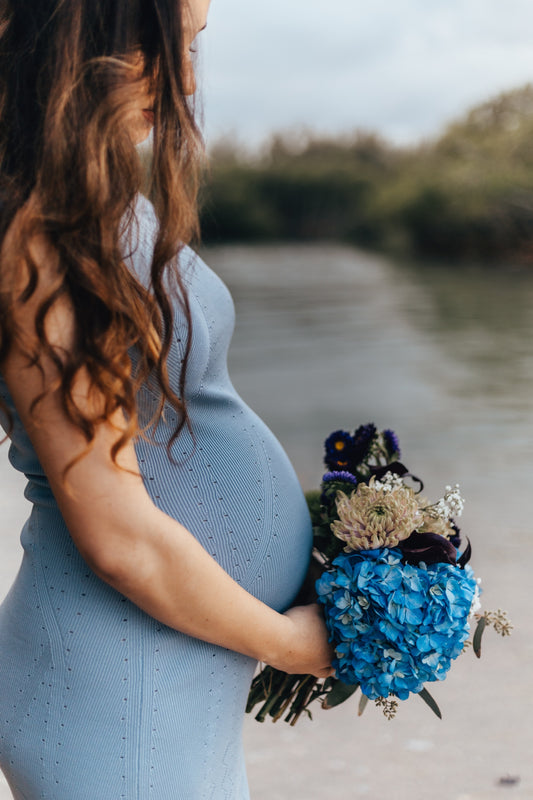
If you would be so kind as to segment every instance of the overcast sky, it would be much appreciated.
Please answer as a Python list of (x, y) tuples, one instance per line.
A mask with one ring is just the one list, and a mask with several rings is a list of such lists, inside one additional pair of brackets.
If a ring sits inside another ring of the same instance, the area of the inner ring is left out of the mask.
[(208, 144), (224, 133), (246, 144), (257, 145), (274, 130), (310, 128), (322, 132), (344, 132), (359, 128), (375, 130), (396, 143), (410, 143), (437, 134), (444, 124), (460, 115), (468, 108), (502, 91), (533, 81), (533, 0), (371, 0), (364, 3), (357, 0), (212, 0), (207, 30), (199, 36), (205, 128)]

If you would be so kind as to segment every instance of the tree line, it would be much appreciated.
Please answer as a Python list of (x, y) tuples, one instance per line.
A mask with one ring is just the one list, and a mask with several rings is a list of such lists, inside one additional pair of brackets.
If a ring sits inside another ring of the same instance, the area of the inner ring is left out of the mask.
[(475, 107), (433, 141), (408, 148), (395, 147), (376, 134), (360, 131), (337, 138), (308, 137), (303, 141), (278, 134), (263, 153), (252, 158), (230, 142), (219, 142), (211, 152), (210, 167), (201, 196), (202, 236), (204, 243), (332, 240), (426, 256), (461, 259), (533, 261), (533, 86), (528, 85)]

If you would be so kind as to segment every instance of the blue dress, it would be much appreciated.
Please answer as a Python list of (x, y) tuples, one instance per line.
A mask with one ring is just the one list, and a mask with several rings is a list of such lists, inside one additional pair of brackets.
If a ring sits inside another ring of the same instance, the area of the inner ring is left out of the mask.
[[(5, 383), (0, 379), (0, 392), (14, 413), (14, 427), (9, 455), (13, 466), (27, 475), (26, 497), (34, 504), (21, 536), (23, 558), (20, 570), (0, 610), (0, 764), (16, 800), (242, 800), (249, 797), (242, 747), (243, 714), (255, 662), (247, 657), (187, 636), (156, 621), (100, 579), (88, 568), (74, 545), (31, 444), (15, 411)], [(168, 458), (165, 445), (175, 426), (175, 414), (169, 407), (153, 433), (154, 442), (140, 437), (135, 446), (144, 481), (154, 504), (189, 528), (205, 548), (245, 589), (280, 611), (291, 605), (306, 572), (311, 544), (311, 529), (305, 501), (294, 472), (279, 442), (236, 393), (227, 373), (226, 359), (233, 328), (234, 309), (227, 287), (189, 249), (180, 256), (192, 310), (192, 349), (187, 377), (187, 396), (194, 440), (185, 430), (173, 445), (174, 462)], [(140, 197), (136, 205), (137, 223), (129, 226), (125, 238), (126, 260), (141, 280), (146, 282), (157, 224), (150, 204)], [(176, 320), (168, 373), (177, 390), (185, 325), (176, 303)], [(148, 423), (158, 402), (157, 387), (146, 384), (138, 395), (140, 423)]]

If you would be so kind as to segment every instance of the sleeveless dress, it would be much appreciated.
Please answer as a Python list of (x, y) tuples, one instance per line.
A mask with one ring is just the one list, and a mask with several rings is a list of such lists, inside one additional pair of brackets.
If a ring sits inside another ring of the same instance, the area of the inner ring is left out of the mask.
[[(246, 800), (249, 796), (242, 747), (242, 723), (249, 686), (256, 665), (253, 659), (187, 636), (156, 621), (100, 579), (88, 568), (74, 545), (28, 437), (16, 413), (6, 385), (0, 378), (0, 393), (13, 412), (14, 426), (9, 454), (12, 465), (27, 476), (26, 496), (34, 505), (21, 534), (23, 557), (20, 570), (0, 609), (0, 764), (16, 800)], [(186, 430), (176, 440), (169, 460), (165, 446), (175, 426), (175, 413), (168, 407), (149, 437), (135, 441), (139, 466), (149, 494), (157, 506), (189, 528), (210, 554), (247, 590), (279, 611), (290, 606), (306, 574), (311, 546), (311, 528), (305, 500), (286, 454), (270, 431), (236, 393), (227, 373), (226, 358), (233, 328), (233, 303), (224, 283), (189, 249), (180, 257), (192, 311), (192, 348), (187, 375), (187, 397), (193, 436)], [(150, 203), (139, 196), (133, 222), (124, 234), (125, 259), (141, 281), (147, 281), (157, 223)], [(177, 390), (185, 332), (178, 304), (169, 367), (171, 381)], [(141, 424), (148, 422), (158, 402), (157, 387), (145, 384), (137, 397)]]

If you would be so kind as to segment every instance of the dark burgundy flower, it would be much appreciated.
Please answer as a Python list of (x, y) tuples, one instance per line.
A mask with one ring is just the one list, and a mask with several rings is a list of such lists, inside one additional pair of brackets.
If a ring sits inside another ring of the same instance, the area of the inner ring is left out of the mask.
[(460, 529), (452, 518), (450, 521), (451, 526), (454, 531), (454, 535), (449, 539), (456, 549), (460, 549), (462, 541), (460, 533)]

